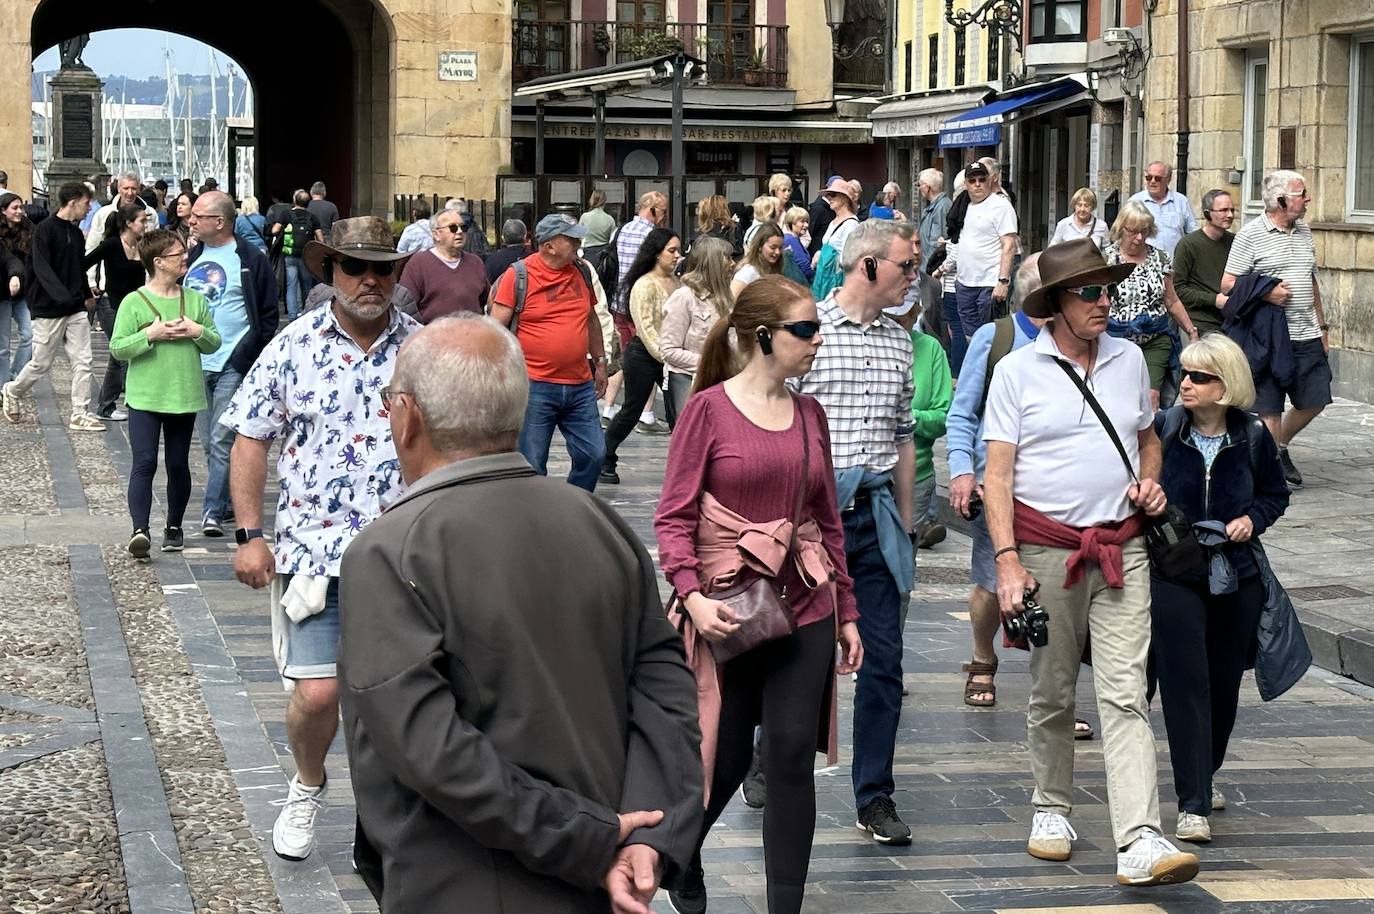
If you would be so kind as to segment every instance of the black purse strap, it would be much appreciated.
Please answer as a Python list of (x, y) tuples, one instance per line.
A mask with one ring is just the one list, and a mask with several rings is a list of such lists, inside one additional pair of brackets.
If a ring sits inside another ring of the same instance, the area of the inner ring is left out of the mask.
[(1139, 480), (1122, 443), (1114, 427), (1094, 395), (1067, 360), (1056, 358), (1057, 363), (1075, 384), (1098, 419), (1115, 446), (1132, 481), (1138, 485)]

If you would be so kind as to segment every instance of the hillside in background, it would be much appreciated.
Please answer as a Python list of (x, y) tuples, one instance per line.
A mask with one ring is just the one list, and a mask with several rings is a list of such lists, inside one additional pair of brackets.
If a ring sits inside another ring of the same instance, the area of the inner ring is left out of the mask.
[[(105, 76), (105, 96), (112, 101), (125, 101), (129, 104), (165, 105), (167, 94), (167, 84), (164, 78), (137, 79), (120, 76)], [(210, 76), (206, 75), (177, 75), (176, 80), (178, 91), (177, 116), (184, 116), (187, 90), (191, 93), (192, 117), (208, 117), (211, 112)], [(216, 78), (217, 112), (222, 118), (229, 113), (229, 77), (221, 76)], [(34, 72), (31, 77), (32, 97), (36, 100), (44, 99), (44, 85), (55, 71)], [(240, 75), (234, 79), (233, 93), (236, 117), (242, 110), (247, 81)]]

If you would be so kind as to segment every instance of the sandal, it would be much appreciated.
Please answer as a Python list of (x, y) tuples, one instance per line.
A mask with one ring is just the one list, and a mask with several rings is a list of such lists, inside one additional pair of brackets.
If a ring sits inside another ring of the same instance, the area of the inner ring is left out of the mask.
[[(983, 683), (974, 683), (974, 676), (981, 676), (995, 677), (998, 667), (998, 661), (995, 657), (991, 663), (975, 661), (970, 661), (963, 664), (961, 669), (968, 674), (965, 686), (964, 695), (964, 704), (976, 707), (990, 707), (996, 704), (996, 686), (994, 681)], [(980, 695), (990, 695), (990, 698), (975, 698)]]
[(1074, 726), (1074, 740), (1091, 740), (1095, 734), (1091, 725), (1086, 721), (1082, 719), (1075, 719)]

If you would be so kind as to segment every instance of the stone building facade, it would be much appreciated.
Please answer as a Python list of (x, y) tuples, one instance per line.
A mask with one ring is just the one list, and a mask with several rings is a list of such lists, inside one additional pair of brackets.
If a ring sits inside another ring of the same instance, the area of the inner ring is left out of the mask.
[[(1238, 197), (1245, 220), (1260, 214), (1259, 187), (1263, 174), (1280, 167), (1293, 168), (1306, 176), (1311, 197), (1307, 218), (1315, 236), (1320, 288), (1331, 328), (1332, 360), (1339, 394), (1374, 401), (1374, 5), (1367, 0), (1188, 0), (1188, 111), (1191, 129), (1187, 145), (1187, 191), (1195, 206), (1209, 187), (1225, 187)], [(1154, 41), (1145, 94), (1147, 159), (1179, 162), (1178, 17), (1181, 0), (1162, 0), (1153, 15)]]

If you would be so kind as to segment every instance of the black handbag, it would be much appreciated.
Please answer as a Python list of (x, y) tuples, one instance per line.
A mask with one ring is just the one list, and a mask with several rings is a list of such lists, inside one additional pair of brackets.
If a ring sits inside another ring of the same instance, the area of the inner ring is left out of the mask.
[[(1153, 574), (1166, 580), (1190, 580), (1206, 573), (1208, 558), (1206, 551), (1197, 540), (1190, 521), (1181, 509), (1172, 504), (1167, 506), (1164, 514), (1148, 520), (1144, 533)], [(1057, 358), (1056, 361), (1077, 387), (1113, 442), (1132, 481), (1139, 485), (1139, 480), (1116, 430), (1093, 394), (1067, 360)]]

